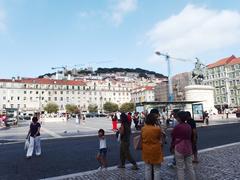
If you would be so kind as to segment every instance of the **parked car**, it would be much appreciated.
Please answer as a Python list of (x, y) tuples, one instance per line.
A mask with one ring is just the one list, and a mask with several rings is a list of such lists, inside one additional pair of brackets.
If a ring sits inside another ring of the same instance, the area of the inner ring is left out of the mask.
[(87, 113), (86, 116), (86, 118), (90, 118), (97, 117), (96, 113)]
[(102, 117), (107, 117), (108, 115), (104, 113), (99, 113), (99, 115), (97, 116)]
[(8, 108), (4, 109), (6, 110), (6, 118), (5, 122), (6, 126), (8, 126), (17, 125), (18, 123), (19, 118), (18, 116), (19, 112), (18, 114), (18, 109), (14, 108)]

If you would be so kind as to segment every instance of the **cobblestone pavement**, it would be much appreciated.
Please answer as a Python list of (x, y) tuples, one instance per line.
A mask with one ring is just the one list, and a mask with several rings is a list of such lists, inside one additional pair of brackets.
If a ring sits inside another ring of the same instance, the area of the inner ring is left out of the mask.
[[(196, 175), (198, 180), (240, 180), (240, 143), (235, 143), (235, 144), (204, 150), (199, 153), (199, 157), (200, 163), (193, 166), (195, 167)], [(72, 175), (53, 178), (49, 178), (48, 180), (108, 180), (144, 180), (144, 167), (143, 163), (139, 163), (139, 170), (135, 171), (131, 170), (131, 166), (127, 166), (126, 169), (118, 169), (115, 167), (110, 168), (104, 171), (97, 171), (97, 170), (75, 174)], [(176, 180), (176, 169), (171, 168), (166, 165), (171, 161), (171, 158), (167, 158), (163, 164), (161, 170), (162, 176), (162, 180)]]

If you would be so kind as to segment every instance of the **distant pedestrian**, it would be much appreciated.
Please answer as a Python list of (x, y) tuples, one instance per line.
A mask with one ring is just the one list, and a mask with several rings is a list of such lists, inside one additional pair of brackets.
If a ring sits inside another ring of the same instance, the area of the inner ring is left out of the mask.
[(127, 117), (129, 124), (130, 122), (130, 126), (131, 128), (132, 120), (132, 113), (130, 112), (129, 111)]
[(111, 116), (112, 120), (112, 129), (113, 131), (117, 131), (118, 128), (117, 127), (118, 120), (116, 114), (115, 114)]
[(41, 155), (41, 151), (40, 136), (40, 130), (41, 126), (39, 122), (38, 123), (38, 119), (35, 115), (32, 119), (32, 123), (30, 124), (30, 128), (28, 134), (27, 133), (27, 138), (30, 138), (30, 141), (26, 156), (29, 160), (32, 156), (34, 148), (35, 150), (36, 156), (40, 156)]
[(196, 123), (192, 117), (191, 118), (191, 113), (188, 111), (186, 111), (187, 119), (187, 124), (189, 124), (191, 126), (192, 130), (192, 134), (191, 138), (192, 142), (193, 160), (193, 163), (198, 163), (198, 157), (197, 142), (198, 136), (197, 132)]
[(161, 179), (161, 175), (160, 170), (161, 164), (163, 161), (163, 140), (161, 127), (158, 124), (158, 119), (155, 113), (150, 113), (147, 117), (145, 122), (145, 126), (143, 127), (141, 132), (142, 138), (142, 158), (145, 163), (145, 180), (157, 180)]
[(120, 134), (120, 161), (121, 161), (119, 166), (117, 167), (120, 168), (125, 168), (125, 161), (126, 159), (131, 163), (133, 164), (132, 169), (133, 170), (138, 170), (138, 167), (135, 160), (133, 158), (130, 153), (130, 148), (129, 150), (130, 144), (130, 140), (131, 132), (130, 123), (129, 123), (127, 115), (125, 113), (121, 113), (120, 120), (121, 118), (121, 126), (119, 130)]
[(138, 130), (139, 130), (139, 125), (138, 127), (139, 121), (139, 113), (137, 112), (135, 112), (133, 117), (133, 121), (135, 125), (135, 129)]
[(170, 149), (173, 154), (174, 151), (175, 155), (177, 168), (177, 174), (178, 180), (184, 180), (185, 178), (184, 171), (186, 170), (189, 176), (189, 180), (194, 180), (196, 179), (195, 174), (193, 167), (192, 160), (192, 145), (191, 140), (192, 134), (192, 130), (190, 125), (186, 123), (187, 117), (187, 116), (186, 112), (182, 111), (181, 111), (177, 113), (177, 121), (180, 123), (173, 129), (172, 134), (172, 141)]
[(227, 107), (225, 110), (226, 118), (227, 120), (229, 117), (229, 115), (230, 111)]
[(207, 126), (209, 123), (209, 115), (207, 111), (204, 111), (203, 114), (203, 119)]
[(99, 129), (98, 133), (99, 141), (99, 151), (96, 158), (98, 161), (100, 165), (99, 170), (103, 170), (107, 168), (107, 145), (105, 135), (105, 131), (103, 129)]

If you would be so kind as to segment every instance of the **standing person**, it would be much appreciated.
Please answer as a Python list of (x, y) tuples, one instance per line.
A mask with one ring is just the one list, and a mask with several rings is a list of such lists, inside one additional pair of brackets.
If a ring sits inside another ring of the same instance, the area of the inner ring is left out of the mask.
[(127, 117), (129, 124), (130, 122), (130, 126), (131, 128), (132, 120), (132, 113), (130, 112), (129, 111)]
[(185, 172), (184, 174), (185, 169), (188, 173), (189, 177), (190, 180), (196, 180), (195, 173), (193, 168), (192, 159), (192, 145), (191, 140), (192, 134), (192, 130), (190, 125), (186, 123), (187, 117), (186, 112), (182, 111), (181, 111), (177, 113), (177, 120), (179, 124), (173, 129), (172, 134), (172, 140), (171, 147), (170, 149), (173, 154), (174, 151), (175, 155), (177, 168), (177, 174), (178, 180), (184, 180)]
[(34, 148), (35, 150), (36, 156), (40, 156), (41, 154), (40, 136), (40, 130), (41, 126), (39, 122), (38, 123), (38, 119), (35, 115), (32, 119), (32, 124), (31, 122), (30, 127), (27, 137), (28, 139), (30, 135), (30, 141), (26, 156), (27, 159), (30, 159), (32, 156)]
[(100, 165), (99, 169), (98, 167), (99, 170), (106, 169), (107, 167), (107, 158), (106, 160), (107, 152), (107, 144), (106, 146), (107, 142), (106, 144), (105, 131), (103, 129), (99, 129), (98, 133), (99, 141), (99, 153), (98, 153), (96, 158), (98, 161)]
[(145, 163), (145, 180), (157, 180), (161, 179), (160, 176), (160, 170), (161, 164), (163, 161), (163, 154), (162, 143), (160, 142), (163, 142), (162, 137), (162, 131), (160, 127), (157, 123), (158, 120), (156, 114), (152, 113), (150, 113), (147, 117), (145, 122), (145, 126), (143, 127), (141, 132), (142, 138), (142, 158)]
[(130, 153), (130, 148), (129, 150), (130, 144), (130, 138), (131, 132), (130, 123), (129, 123), (127, 115), (125, 113), (121, 113), (120, 117), (121, 121), (121, 126), (119, 130), (120, 134), (120, 161), (121, 161), (119, 166), (117, 167), (120, 168), (125, 168), (125, 161), (126, 159), (131, 163), (133, 164), (132, 169), (133, 170), (138, 170), (138, 167), (135, 160), (132, 157)]
[(192, 117), (191, 118), (191, 113), (188, 111), (186, 111), (187, 119), (187, 125), (188, 123), (191, 127), (192, 131), (192, 138), (191, 136), (192, 144), (193, 159), (193, 163), (198, 163), (198, 156), (197, 143), (197, 139), (198, 137), (197, 132), (196, 123)]
[(205, 112), (204, 110), (203, 115), (203, 119), (207, 126), (209, 123), (209, 115), (206, 110)]
[(115, 131), (118, 129), (117, 126), (118, 120), (117, 119), (117, 115), (115, 114), (113, 115), (111, 115), (112, 121), (112, 130)]
[(230, 112), (228, 108), (226, 108), (225, 111), (226, 115), (226, 119), (230, 118), (229, 117), (229, 112)]
[(135, 129), (138, 130), (139, 129), (138, 125), (139, 121), (139, 114), (140, 113), (136, 112), (134, 114), (133, 120), (135, 125)]

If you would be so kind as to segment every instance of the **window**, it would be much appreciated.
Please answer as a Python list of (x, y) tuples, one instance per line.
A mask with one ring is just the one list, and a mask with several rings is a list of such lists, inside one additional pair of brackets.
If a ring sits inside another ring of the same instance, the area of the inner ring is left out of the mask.
[(57, 101), (57, 97), (54, 97), (54, 100)]
[(20, 100), (20, 97), (17, 97), (17, 100)]
[(6, 100), (6, 96), (5, 97), (4, 95), (3, 100)]
[(224, 85), (225, 83), (225, 81), (223, 80), (221, 80), (221, 85)]
[(61, 97), (60, 100), (63, 101), (63, 97)]
[(26, 100), (26, 97), (24, 97), (24, 100)]
[(12, 108), (14, 108), (14, 105), (12, 104), (9, 106)]
[(25, 92), (24, 90), (24, 94), (27, 94), (26, 90)]
[(48, 101), (51, 101), (51, 97), (48, 97)]
[(36, 94), (38, 94), (38, 91), (36, 91)]
[(222, 88), (222, 94), (225, 94), (226, 91), (225, 88)]
[(6, 107), (6, 104), (3, 104), (3, 109), (7, 108)]

